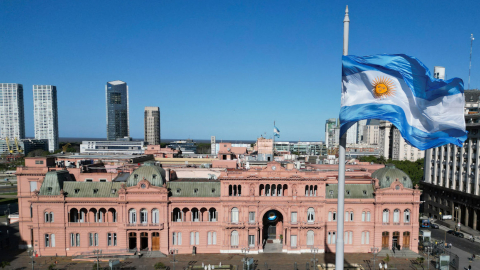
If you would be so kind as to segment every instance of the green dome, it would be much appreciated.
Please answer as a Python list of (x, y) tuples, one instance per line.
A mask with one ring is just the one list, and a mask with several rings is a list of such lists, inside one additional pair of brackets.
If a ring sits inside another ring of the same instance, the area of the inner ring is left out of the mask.
[(395, 165), (391, 164), (387, 164), (384, 168), (379, 169), (372, 173), (371, 177), (374, 178), (378, 179), (379, 181), (380, 188), (388, 188), (397, 178), (401, 184), (402, 183), (405, 188), (413, 188), (413, 184), (409, 176), (401, 170), (396, 168)]
[(162, 168), (151, 163), (145, 163), (140, 167), (133, 171), (127, 180), (127, 187), (136, 186), (141, 180), (145, 179), (151, 183), (149, 184), (160, 187), (165, 183), (165, 170)]

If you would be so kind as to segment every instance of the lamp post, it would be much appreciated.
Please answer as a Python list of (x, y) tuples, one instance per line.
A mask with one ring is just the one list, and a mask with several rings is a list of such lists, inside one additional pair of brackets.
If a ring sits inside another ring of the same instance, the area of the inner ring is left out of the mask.
[(98, 249), (96, 249), (92, 251), (94, 252), (92, 253), (96, 254), (97, 260), (97, 270), (99, 270), (99, 256), (102, 252), (102, 250)]
[(429, 270), (429, 262), (430, 264), (429, 257), (430, 253), (432, 250), (432, 246), (428, 246), (427, 248), (426, 246), (427, 256), (427, 270)]
[(314, 270), (317, 270), (317, 261), (316, 257), (315, 257), (318, 252), (319, 254), (319, 249), (314, 247), (312, 249), (311, 247), (311, 252), (312, 252), (314, 256), (312, 260), (311, 258), (313, 264)]
[(30, 256), (32, 260), (31, 265), (32, 263), (32, 270), (34, 270), (34, 258), (36, 254), (37, 251), (32, 249), (30, 250), (28, 250), (28, 255)]
[(459, 219), (458, 214), (459, 207), (455, 207), (455, 211), (454, 215), (456, 212), (456, 217), (455, 220), (456, 222), (455, 227), (457, 231), (457, 224), (459, 223)]
[(170, 249), (170, 252), (173, 256), (173, 260), (172, 262), (173, 266), (173, 270), (175, 270), (175, 262), (176, 262), (175, 258), (175, 254), (178, 254), (178, 249)]
[(246, 257), (248, 253), (250, 248), (248, 246), (247, 248), (243, 248), (241, 249), (242, 253), (243, 255), (244, 253), (243, 265), (243, 269), (246, 269)]
[(375, 247), (371, 248), (371, 250), (374, 256), (373, 259), (373, 270), (375, 270), (376, 260), (376, 254), (378, 253), (379, 249), (378, 247)]

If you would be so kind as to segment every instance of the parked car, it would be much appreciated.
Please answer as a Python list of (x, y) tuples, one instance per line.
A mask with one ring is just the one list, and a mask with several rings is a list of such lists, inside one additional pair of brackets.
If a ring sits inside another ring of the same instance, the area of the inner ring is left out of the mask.
[(434, 229), (439, 229), (439, 225), (432, 223), (431, 224), (431, 228)]
[(450, 230), (446, 232), (449, 234), (455, 235), (455, 231), (454, 230)]
[(454, 235), (460, 238), (464, 238), (464, 234), (460, 232), (455, 232), (455, 234)]

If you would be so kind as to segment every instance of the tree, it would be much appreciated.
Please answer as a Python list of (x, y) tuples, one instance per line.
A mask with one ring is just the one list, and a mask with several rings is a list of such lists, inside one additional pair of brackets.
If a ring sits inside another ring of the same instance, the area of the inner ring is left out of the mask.
[(51, 153), (42, 149), (35, 149), (37, 150), (30, 151), (27, 155), (27, 157), (35, 157), (46, 156), (50, 154)]
[(154, 269), (157, 270), (165, 269), (166, 267), (162, 262), (158, 262), (154, 265)]
[(2, 261), (0, 264), (0, 267), (3, 269), (8, 266), (10, 266), (10, 262), (6, 261)]

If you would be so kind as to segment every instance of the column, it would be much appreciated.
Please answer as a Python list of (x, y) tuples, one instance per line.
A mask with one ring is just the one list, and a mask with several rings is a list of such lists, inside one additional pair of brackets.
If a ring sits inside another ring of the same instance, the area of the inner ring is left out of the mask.
[(460, 223), (462, 214), (462, 211), (460, 205), (458, 206), (457, 215), (457, 224)]
[[(148, 235), (148, 248), (151, 252), (152, 248), (152, 237), (153, 233), (151, 232), (149, 232)], [(183, 245), (183, 242), (182, 243)]]
[(465, 210), (465, 218), (464, 223), (465, 221), (465, 226), (467, 226), (468, 228), (469, 222), (468, 223), (469, 216), (469, 209), (466, 205)]
[(139, 231), (135, 232), (137, 233), (136, 235), (137, 245), (137, 249), (139, 252), (141, 247), (140, 242), (140, 238), (141, 232)]
[(479, 210), (475, 209), (471, 209), (473, 210), (473, 225), (472, 227), (475, 231), (477, 228), (477, 211)]

